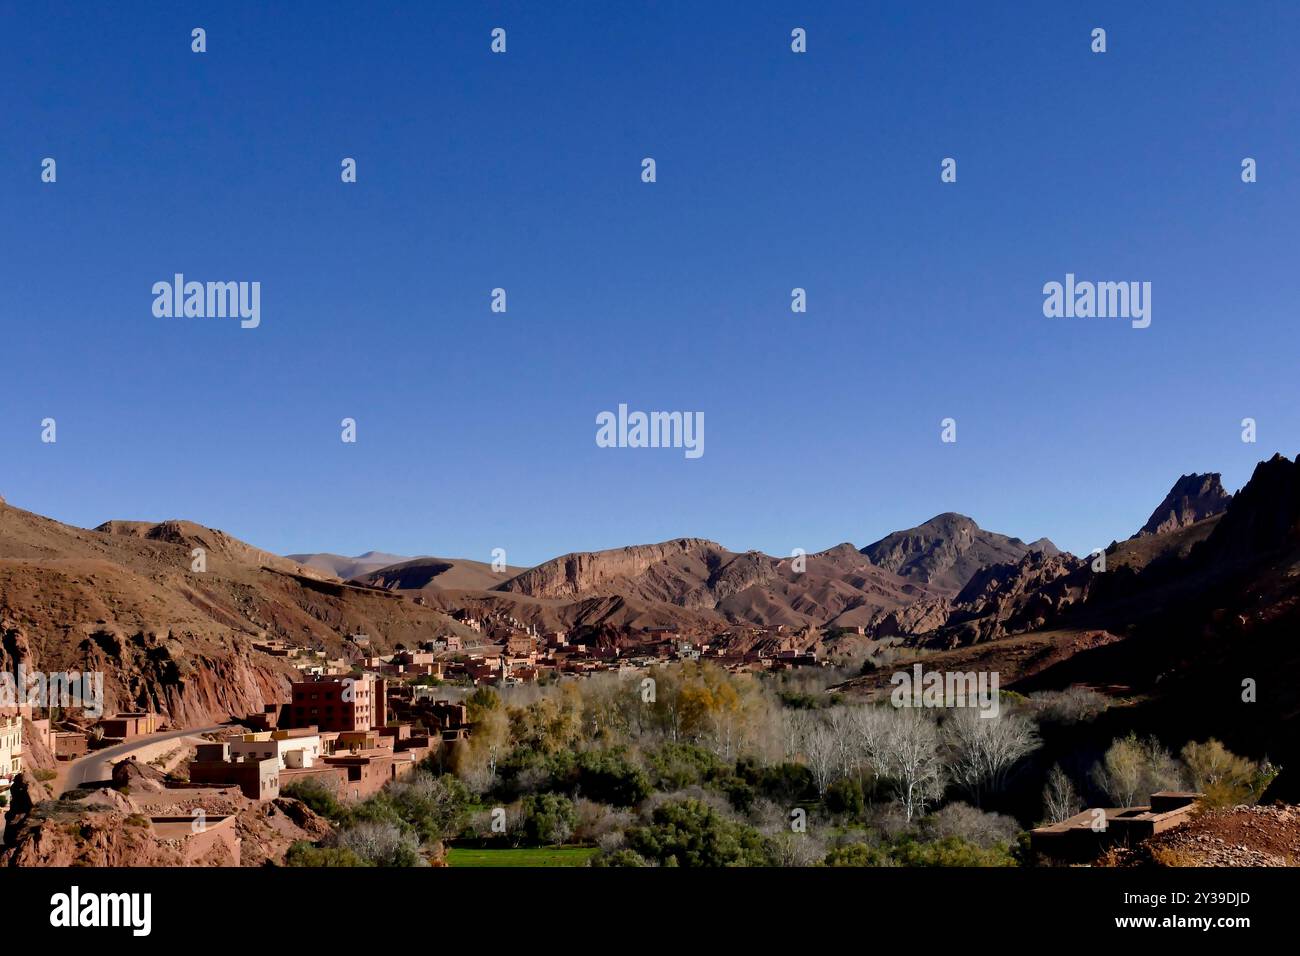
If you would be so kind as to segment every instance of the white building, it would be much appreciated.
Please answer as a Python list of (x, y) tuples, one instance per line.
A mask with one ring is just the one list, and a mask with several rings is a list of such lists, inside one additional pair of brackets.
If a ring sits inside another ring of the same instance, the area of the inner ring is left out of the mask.
[(23, 740), (22, 717), (16, 712), (0, 714), (0, 777), (11, 777), (22, 771), (22, 744)]
[(277, 760), (279, 769), (306, 769), (315, 765), (321, 757), (321, 739), (319, 734), (294, 731), (276, 731), (247, 734), (239, 739), (230, 741), (230, 754), (232, 759), (249, 756), (259, 759), (273, 758)]

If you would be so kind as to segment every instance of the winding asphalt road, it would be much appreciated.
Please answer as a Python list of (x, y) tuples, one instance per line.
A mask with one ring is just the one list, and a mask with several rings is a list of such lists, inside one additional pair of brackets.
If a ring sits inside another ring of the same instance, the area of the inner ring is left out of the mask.
[(95, 783), (111, 780), (112, 765), (138, 751), (164, 742), (223, 729), (223, 724), (213, 726), (180, 730), (133, 739), (89, 754), (70, 763), (64, 783), (65, 789), (72, 789)]

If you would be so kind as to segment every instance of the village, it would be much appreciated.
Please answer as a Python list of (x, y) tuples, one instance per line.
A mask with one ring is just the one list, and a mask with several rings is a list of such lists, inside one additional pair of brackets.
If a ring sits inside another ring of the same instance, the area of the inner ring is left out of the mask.
[[(669, 663), (707, 660), (733, 673), (829, 666), (814, 650), (819, 636), (815, 629), (788, 630), (785, 626), (749, 627), (702, 638), (668, 627), (647, 627), (615, 634), (577, 636), (563, 630), (542, 631), (501, 612), (473, 613), (459, 611), (453, 619), (480, 640), (449, 633), (386, 653), (374, 653), (376, 641), (366, 634), (348, 634), (340, 657), (265, 636), (252, 643), (253, 652), (284, 660), (293, 672), (287, 699), (210, 728), (174, 727), (163, 713), (131, 711), (105, 715), (88, 724), (74, 714), (53, 716), (28, 706), (0, 715), (0, 811), (9, 805), (8, 793), (24, 769), (24, 750), (36, 748), (54, 762), (54, 771), (45, 770), (56, 793), (115, 781), (131, 764), (167, 769), (161, 788), (183, 792), (192, 804), (200, 791), (234, 789), (251, 801), (272, 801), (293, 784), (313, 780), (346, 800), (364, 800), (392, 781), (402, 779), (431, 755), (444, 765), (471, 732), (464, 699), (480, 686), (502, 687), (576, 680), (607, 672), (625, 676)], [(170, 811), (156, 820), (158, 832), (178, 830)], [(31, 738), (24, 741), (24, 718)]]

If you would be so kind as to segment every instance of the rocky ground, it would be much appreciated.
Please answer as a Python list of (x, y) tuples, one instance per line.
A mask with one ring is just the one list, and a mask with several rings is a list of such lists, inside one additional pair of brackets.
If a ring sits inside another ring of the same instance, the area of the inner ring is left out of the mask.
[[(43, 786), (19, 794), (0, 854), (0, 866), (258, 866), (281, 862), (289, 847), (297, 840), (319, 841), (330, 833), (330, 824), (299, 801), (286, 797), (257, 803), (244, 797), (237, 788), (172, 789), (165, 786), (161, 773), (146, 765), (126, 760), (114, 769), (114, 787), (70, 791), (55, 799)], [(186, 852), (185, 834), (162, 834), (151, 822), (151, 817), (192, 817), (196, 809), (213, 818), (234, 814), (239, 843), (238, 859), (221, 843), (201, 856)]]
[(1251, 805), (1203, 812), (1185, 824), (1151, 838), (1138, 847), (1115, 850), (1105, 862), (1119, 866), (1282, 867), (1300, 865), (1300, 807), (1280, 804), (1269, 806)]

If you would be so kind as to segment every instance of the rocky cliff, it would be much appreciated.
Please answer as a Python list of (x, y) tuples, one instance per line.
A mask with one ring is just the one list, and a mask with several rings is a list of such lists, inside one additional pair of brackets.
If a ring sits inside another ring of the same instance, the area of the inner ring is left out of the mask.
[(893, 533), (863, 548), (862, 552), (877, 566), (907, 579), (917, 581), (936, 588), (955, 592), (961, 589), (979, 569), (988, 565), (1017, 561), (1026, 554), (1036, 550), (1051, 554), (1058, 554), (1058, 549), (1044, 537), (1029, 546), (1019, 539), (984, 530), (970, 518), (956, 513), (943, 513), (916, 527)]
[(1222, 486), (1220, 473), (1192, 474), (1181, 476), (1165, 498), (1156, 508), (1137, 536), (1163, 534), (1185, 528), (1197, 522), (1226, 511), (1231, 497)]

